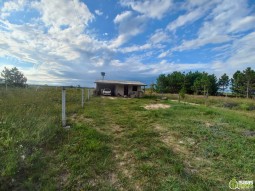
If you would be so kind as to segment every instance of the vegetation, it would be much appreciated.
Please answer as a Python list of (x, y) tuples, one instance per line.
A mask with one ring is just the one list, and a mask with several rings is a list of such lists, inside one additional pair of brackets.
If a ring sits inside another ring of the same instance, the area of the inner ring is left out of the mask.
[(248, 98), (255, 94), (255, 71), (248, 67), (247, 69), (242, 72), (240, 71), (235, 72), (232, 79), (231, 78), (232, 87), (233, 88), (231, 88), (234, 94), (238, 96), (244, 96), (247, 98)]
[[(205, 72), (191, 72), (187, 73), (175, 72), (166, 75), (162, 73), (157, 79), (156, 88), (158, 93), (179, 93), (182, 88), (185, 88), (186, 93), (190, 94), (207, 95), (217, 95), (219, 90), (221, 90), (223, 94), (228, 87), (230, 81), (228, 76), (224, 73), (218, 80), (214, 74), (209, 74)], [(247, 69), (242, 72), (240, 71), (235, 72), (231, 81), (231, 89), (234, 95), (238, 96), (247, 97), (247, 98), (252, 97), (255, 93), (255, 71), (248, 67)]]
[[(125, 99), (120, 98), (112, 99), (95, 97), (85, 104), (85, 108), (81, 110), (81, 91), (77, 89), (67, 89), (67, 109), (68, 123), (72, 129), (66, 130), (61, 127), (61, 89), (46, 87), (37, 90), (31, 88), (25, 89), (11, 89), (0, 92), (0, 190), (192, 190), (228, 190), (228, 183), (234, 177), (238, 180), (254, 180), (254, 158), (255, 152), (253, 148), (255, 141), (253, 134), (255, 130), (255, 111), (242, 108), (244, 104), (254, 106), (254, 102), (250, 100), (230, 98), (220, 98), (225, 100), (225, 106), (236, 103), (235, 107), (222, 107), (214, 96), (208, 99), (209, 107), (168, 100), (160, 100), (152, 98), (144, 99)], [(145, 110), (145, 105), (158, 103), (170, 105), (169, 109)], [(201, 101), (200, 97), (185, 95), (185, 101)], [(168, 97), (175, 96), (178, 100), (178, 95), (168, 95)]]
[(22, 73), (15, 67), (11, 69), (9, 69), (5, 67), (6, 68), (2, 71), (1, 76), (4, 77), (6, 85), (8, 86), (15, 87), (25, 87), (27, 80), (27, 79), (24, 75), (23, 73)]
[(229, 79), (229, 78), (226, 74), (225, 72), (219, 79), (218, 83), (219, 87), (220, 90), (221, 88), (223, 95), (225, 91), (225, 90), (229, 85), (230, 80)]

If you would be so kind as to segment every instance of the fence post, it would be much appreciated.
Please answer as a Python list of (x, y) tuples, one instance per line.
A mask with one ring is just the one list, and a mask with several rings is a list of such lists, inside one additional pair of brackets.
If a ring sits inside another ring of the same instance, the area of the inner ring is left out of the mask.
[(62, 89), (62, 126), (65, 127), (66, 127), (66, 91), (64, 87)]
[(84, 105), (84, 89), (82, 87), (82, 103), (81, 104), (83, 109)]
[(90, 89), (88, 89), (88, 102), (90, 98)]
[(7, 81), (5, 77), (5, 88), (7, 92)]

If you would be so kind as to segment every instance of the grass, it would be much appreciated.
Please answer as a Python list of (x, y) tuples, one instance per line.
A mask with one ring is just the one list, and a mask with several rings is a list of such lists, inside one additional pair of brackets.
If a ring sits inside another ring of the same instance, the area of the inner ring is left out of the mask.
[[(208, 99), (204, 99), (206, 98), (202, 95), (185, 95), (185, 98), (182, 100), (181, 101), (199, 104), (203, 105), (221, 107), (226, 108), (234, 110), (245, 111), (250, 111), (255, 110), (255, 103), (254, 99), (236, 98), (220, 96), (209, 96)], [(156, 98), (156, 97), (160, 98), (163, 97), (161, 96), (166, 97), (172, 100), (178, 100), (178, 94), (161, 94), (153, 93), (152, 97)], [(148, 95), (146, 96), (150, 97), (152, 96)]]
[[(207, 105), (192, 105), (169, 100), (145, 99), (114, 99), (95, 97), (85, 104), (84, 110), (80, 106), (80, 90), (72, 89), (67, 89), (67, 109), (68, 123), (72, 129), (64, 130), (61, 126), (61, 91), (50, 88), (35, 91), (35, 89), (0, 91), (0, 146), (0, 190), (153, 190), (228, 190), (228, 182), (234, 177), (238, 180), (254, 180), (255, 149), (254, 151), (255, 140), (254, 136), (247, 136), (243, 134), (247, 131), (255, 131), (255, 111), (238, 108), (223, 107), (220, 105), (221, 99), (212, 98)], [(144, 104), (167, 104), (171, 106), (169, 109), (150, 110), (143, 109)], [(230, 102), (254, 104), (254, 101), (250, 101), (231, 99)], [(191, 101), (191, 98), (186, 98), (186, 101)], [(194, 103), (199, 103), (193, 98)]]

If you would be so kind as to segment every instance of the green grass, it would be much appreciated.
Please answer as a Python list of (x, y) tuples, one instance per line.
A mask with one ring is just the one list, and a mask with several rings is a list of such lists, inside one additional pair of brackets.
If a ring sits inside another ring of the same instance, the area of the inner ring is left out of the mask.
[[(209, 96), (208, 99), (204, 99), (206, 98), (202, 95), (188, 95), (186, 94), (184, 99), (181, 100), (181, 101), (199, 104), (203, 105), (221, 107), (226, 108), (234, 110), (245, 111), (251, 111), (255, 110), (255, 101), (254, 99), (238, 98), (229, 97), (217, 96)], [(161, 94), (153, 93), (152, 97), (156, 98), (167, 97), (172, 100), (178, 100), (178, 95), (176, 94)], [(147, 97), (149, 98), (151, 97), (149, 93), (146, 93)]]
[[(34, 89), (2, 91), (0, 93), (0, 174), (0, 190), (195, 190), (228, 190), (228, 182), (234, 177), (238, 180), (255, 180), (255, 171), (254, 167), (255, 161), (255, 138), (251, 136), (244, 136), (245, 131), (255, 131), (255, 111), (245, 109), (224, 107), (220, 105), (222, 98), (210, 100), (207, 105), (191, 105), (168, 100), (162, 101), (150, 98), (142, 99), (124, 99), (120, 98), (114, 99), (95, 97), (85, 104), (84, 110), (80, 106), (80, 90), (72, 89), (67, 89), (67, 109), (68, 123), (72, 129), (64, 130), (61, 126), (61, 93), (60, 89), (47, 88), (36, 91)], [(169, 109), (150, 110), (144, 109), (144, 105), (159, 103), (171, 105)], [(254, 105), (253, 101), (240, 100), (232, 99), (239, 105), (246, 103)], [(198, 103), (200, 99), (196, 97), (197, 102), (193, 97), (193, 102)], [(191, 101), (190, 97), (185, 101)]]

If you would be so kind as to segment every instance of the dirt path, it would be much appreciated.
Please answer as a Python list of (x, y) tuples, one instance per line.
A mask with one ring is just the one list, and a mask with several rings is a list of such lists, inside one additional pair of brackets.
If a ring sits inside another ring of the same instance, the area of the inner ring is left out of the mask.
[[(100, 106), (100, 116), (96, 119), (86, 117), (83, 115), (79, 115), (75, 114), (70, 118), (73, 122), (77, 123), (84, 123), (88, 124), (93, 128), (102, 133), (112, 137), (111, 146), (114, 159), (115, 163), (115, 168), (113, 172), (109, 174), (109, 180), (114, 188), (118, 190), (128, 190), (131, 188), (131, 190), (135, 190), (139, 191), (142, 190), (140, 184), (134, 179), (134, 175), (136, 170), (135, 166), (136, 162), (132, 152), (130, 151), (125, 143), (126, 139), (126, 135), (128, 130), (123, 126), (116, 124), (114, 120), (111, 120), (119, 117), (119, 114), (113, 114), (111, 110), (113, 109), (107, 105), (110, 104), (108, 103), (115, 100), (108, 97), (102, 97), (99, 104)], [(105, 121), (105, 125), (98, 125), (97, 120)], [(125, 116), (125, 112), (124, 109), (120, 116)], [(127, 188), (128, 185), (128, 189)]]

